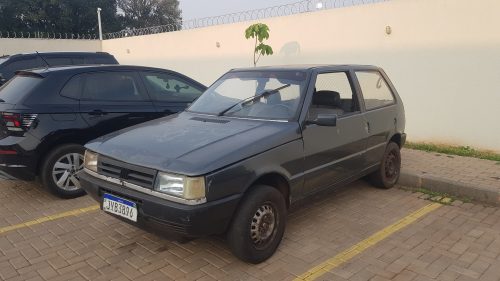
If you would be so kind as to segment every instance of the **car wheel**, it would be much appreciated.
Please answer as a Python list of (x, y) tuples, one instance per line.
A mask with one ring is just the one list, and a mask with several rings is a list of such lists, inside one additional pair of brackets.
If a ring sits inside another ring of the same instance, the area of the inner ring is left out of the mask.
[(286, 205), (285, 200), (280, 192), (271, 186), (260, 185), (255, 187), (244, 197), (240, 206), (235, 215), (227, 236), (228, 243), (234, 255), (240, 259), (247, 262), (256, 264), (264, 261), (274, 254), (282, 239), (284, 233), (286, 218)]
[(390, 142), (387, 146), (382, 159), (379, 169), (370, 175), (370, 179), (373, 185), (377, 186), (376, 187), (388, 189), (392, 187), (396, 184), (398, 180), (400, 175), (401, 165), (401, 159), (400, 148), (395, 142)]
[(81, 188), (79, 179), (77, 174), (83, 167), (83, 160), (84, 148), (80, 145), (72, 144), (68, 144), (57, 147), (48, 154), (43, 163), (41, 169), (40, 177), (43, 185), (56, 195), (62, 198), (73, 198), (81, 196), (85, 194), (85, 191)]

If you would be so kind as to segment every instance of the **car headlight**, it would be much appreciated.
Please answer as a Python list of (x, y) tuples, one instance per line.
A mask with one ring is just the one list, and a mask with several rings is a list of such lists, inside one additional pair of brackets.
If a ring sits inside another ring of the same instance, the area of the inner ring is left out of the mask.
[(205, 181), (204, 177), (189, 177), (158, 172), (158, 173), (155, 185), (155, 190), (162, 193), (189, 200), (193, 200), (205, 198)]
[(84, 167), (92, 171), (97, 172), (97, 166), (98, 158), (98, 154), (88, 150), (86, 150), (84, 156)]

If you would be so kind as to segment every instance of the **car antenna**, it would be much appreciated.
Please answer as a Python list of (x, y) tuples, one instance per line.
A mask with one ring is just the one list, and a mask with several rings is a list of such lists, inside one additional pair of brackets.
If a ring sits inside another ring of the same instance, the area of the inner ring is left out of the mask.
[(47, 68), (51, 67), (49, 63), (42, 57), (44, 56), (41, 56), (41, 55), (37, 50), (36, 53), (45, 63), (46, 64), (46, 68)]

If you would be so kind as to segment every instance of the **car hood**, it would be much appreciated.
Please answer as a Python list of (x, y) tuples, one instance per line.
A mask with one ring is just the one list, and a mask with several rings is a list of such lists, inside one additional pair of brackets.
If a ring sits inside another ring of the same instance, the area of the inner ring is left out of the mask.
[(187, 112), (158, 119), (109, 134), (92, 141), (86, 145), (88, 149), (117, 160), (158, 170), (192, 176), (203, 175), (291, 141), (300, 138), (300, 130), (297, 122), (281, 122), (241, 119), (201, 115)]

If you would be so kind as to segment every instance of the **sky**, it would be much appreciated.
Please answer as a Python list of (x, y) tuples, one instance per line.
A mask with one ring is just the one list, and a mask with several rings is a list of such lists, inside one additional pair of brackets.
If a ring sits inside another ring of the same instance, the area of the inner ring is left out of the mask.
[(243, 11), (256, 9), (291, 3), (297, 2), (300, 0), (179, 0), (181, 11), (182, 9), (182, 15), (184, 20), (214, 16)]

